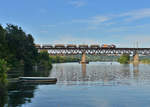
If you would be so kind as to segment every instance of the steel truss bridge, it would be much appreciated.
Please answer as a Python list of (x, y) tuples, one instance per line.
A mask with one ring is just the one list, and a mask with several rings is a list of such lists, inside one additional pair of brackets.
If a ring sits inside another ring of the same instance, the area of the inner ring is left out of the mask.
[(38, 52), (45, 51), (46, 51), (51, 55), (57, 55), (61, 56), (66, 55), (77, 55), (81, 54), (82, 55), (81, 60), (80, 64), (81, 63), (83, 64), (87, 63), (86, 58), (86, 54), (95, 55), (117, 55), (126, 54), (133, 55), (133, 63), (138, 64), (139, 62), (139, 54), (142, 55), (150, 55), (150, 48), (116, 48), (116, 46), (114, 45), (103, 45), (107, 47), (105, 47), (101, 46), (101, 47), (98, 45), (90, 45), (92, 46), (84, 45), (70, 45), (59, 44), (55, 45), (42, 45), (44, 46), (39, 45), (35, 45), (38, 50)]
[(39, 52), (40, 51), (46, 51), (51, 55), (76, 55), (86, 53), (84, 54), (97, 55), (113, 55), (128, 54), (133, 55), (137, 54), (144, 55), (150, 55), (150, 48), (57, 48), (54, 47), (50, 48), (37, 48)]

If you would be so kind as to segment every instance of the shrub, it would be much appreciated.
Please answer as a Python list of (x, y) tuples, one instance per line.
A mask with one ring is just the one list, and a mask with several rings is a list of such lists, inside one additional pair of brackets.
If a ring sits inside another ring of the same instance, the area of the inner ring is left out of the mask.
[(118, 60), (118, 62), (120, 62), (122, 64), (128, 64), (130, 60), (130, 56), (127, 54), (123, 54), (123, 56), (122, 54)]
[(7, 65), (7, 63), (4, 59), (0, 59), (0, 84), (5, 85), (7, 82), (7, 72), (9, 69)]

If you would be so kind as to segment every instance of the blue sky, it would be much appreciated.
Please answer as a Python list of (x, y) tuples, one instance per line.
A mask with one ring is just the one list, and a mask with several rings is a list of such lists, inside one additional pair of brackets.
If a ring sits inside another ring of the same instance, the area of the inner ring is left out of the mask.
[(78, 44), (115, 44), (119, 47), (135, 47), (136, 42), (138, 41), (140, 47), (150, 47), (150, 0), (1, 0), (0, 13), (0, 22), (4, 27), (8, 23), (15, 24), (22, 27), (27, 33), (31, 33), (35, 39), (35, 43), (39, 43), (42, 44), (46, 43), (50, 44), (63, 43), (67, 44), (71, 43)]

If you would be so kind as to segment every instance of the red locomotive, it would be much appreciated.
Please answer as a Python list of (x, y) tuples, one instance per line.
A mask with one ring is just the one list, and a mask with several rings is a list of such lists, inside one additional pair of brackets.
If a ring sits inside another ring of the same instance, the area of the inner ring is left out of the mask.
[(104, 44), (100, 47), (103, 48), (116, 48), (116, 45), (112, 44), (111, 45), (105, 44)]

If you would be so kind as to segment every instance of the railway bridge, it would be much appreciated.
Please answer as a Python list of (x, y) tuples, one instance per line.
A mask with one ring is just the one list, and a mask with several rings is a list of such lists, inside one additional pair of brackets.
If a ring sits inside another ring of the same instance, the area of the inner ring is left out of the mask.
[(101, 47), (98, 45), (89, 45), (91, 46), (85, 45), (68, 45), (60, 44), (58, 45), (36, 45), (36, 49), (37, 48), (39, 52), (42, 51), (46, 51), (51, 55), (76, 55), (80, 54), (82, 55), (81, 62), (82, 63), (87, 63), (86, 58), (86, 54), (95, 55), (115, 55), (128, 54), (133, 56), (133, 62), (136, 64), (140, 63), (139, 62), (139, 55), (150, 55), (150, 48), (124, 48), (108, 47)]

